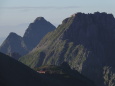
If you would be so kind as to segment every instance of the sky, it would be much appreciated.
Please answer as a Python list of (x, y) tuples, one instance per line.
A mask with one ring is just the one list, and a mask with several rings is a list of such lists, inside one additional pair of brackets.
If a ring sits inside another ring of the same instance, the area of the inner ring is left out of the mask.
[(15, 32), (20, 35), (23, 36), (23, 35), (25, 31), (31, 22), (32, 23), (37, 17), (41, 16), (45, 18), (46, 20), (50, 22), (56, 26), (58, 26), (63, 20), (64, 19), (70, 16), (75, 13), (79, 12), (88, 13), (93, 13), (99, 11), (99, 12), (103, 12), (112, 13), (115, 17), (115, 0), (0, 0), (0, 44), (2, 43), (4, 39), (8, 36), (10, 32)]

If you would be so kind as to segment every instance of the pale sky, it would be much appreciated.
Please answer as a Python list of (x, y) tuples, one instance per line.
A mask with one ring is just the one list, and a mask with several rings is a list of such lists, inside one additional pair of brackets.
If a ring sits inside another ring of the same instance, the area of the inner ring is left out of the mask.
[(23, 36), (23, 35), (29, 24), (30, 23), (34, 21), (36, 17), (42, 16), (43, 17), (47, 20), (49, 21), (56, 26), (60, 24), (61, 24), (62, 20), (68, 17), (73, 14), (78, 12), (91, 13), (99, 11), (99, 12), (103, 12), (112, 13), (115, 17), (115, 0), (0, 0), (0, 43), (7, 37), (10, 32), (15, 32), (20, 35)]

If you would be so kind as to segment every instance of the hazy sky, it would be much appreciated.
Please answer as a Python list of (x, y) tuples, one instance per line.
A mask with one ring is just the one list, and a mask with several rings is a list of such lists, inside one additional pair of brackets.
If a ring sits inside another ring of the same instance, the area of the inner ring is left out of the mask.
[(41, 16), (45, 17), (45, 19), (49, 21), (56, 26), (61, 23), (61, 22), (64, 18), (68, 17), (73, 14), (77, 12), (92, 13), (97, 11), (111, 13), (115, 16), (115, 0), (0, 0), (0, 41), (6, 37), (11, 32), (15, 32), (20, 35), (22, 36), (24, 32), (27, 28), (29, 24), (29, 23), (33, 22), (35, 18)]

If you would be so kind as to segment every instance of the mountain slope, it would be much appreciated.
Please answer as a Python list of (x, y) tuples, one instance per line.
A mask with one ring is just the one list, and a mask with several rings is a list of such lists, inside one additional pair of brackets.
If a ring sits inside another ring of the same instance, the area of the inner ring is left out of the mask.
[(1, 67), (0, 76), (0, 86), (37, 86), (41, 85), (42, 86), (51, 86), (49, 85), (53, 86), (52, 85), (47, 83), (47, 81), (45, 81), (45, 79), (39, 74), (28, 67), (17, 61), (13, 59), (8, 56), (1, 53), (0, 54), (0, 69)]
[(39, 42), (42, 38), (44, 36), (49, 32), (55, 29), (55, 25), (54, 27), (50, 22), (46, 21), (43, 17), (39, 17), (37, 18), (36, 18), (34, 22), (30, 24), (26, 31), (25, 32), (25, 33), (23, 37), (19, 36), (15, 33), (10, 33), (9, 35), (3, 43), (0, 48), (0, 52), (4, 53), (16, 59), (17, 59), (22, 56), (26, 54), (31, 51), (34, 47), (36, 47)]
[(51, 82), (55, 82), (58, 86), (72, 86), (70, 85), (75, 86), (85, 86), (83, 85), (88, 86), (95, 86), (95, 84), (90, 80), (82, 75), (77, 71), (76, 70), (72, 70), (69, 65), (65, 62), (62, 63), (62, 64), (58, 66), (52, 65), (45, 65), (34, 69), (39, 72), (42, 71), (44, 71), (46, 73), (41, 75), (44, 75), (48, 77), (53, 81)]
[[(80, 74), (77, 72), (74, 73), (78, 75), (76, 76), (80, 76), (75, 78), (73, 77), (63, 77), (63, 75), (49, 75), (45, 74), (43, 75), (38, 73), (21, 63), (13, 59), (8, 56), (1, 53), (0, 54), (0, 69), (1, 67), (0, 76), (0, 86), (71, 86), (73, 83), (73, 86), (79, 86), (77, 85), (84, 86), (95, 86), (90, 80), (84, 77)], [(66, 68), (66, 70), (64, 69), (66, 72), (67, 70)], [(68, 70), (71, 71), (71, 69)], [(68, 79), (68, 83), (67, 81)]]
[[(110, 83), (112, 84), (107, 86), (115, 85), (115, 80), (114, 76), (115, 72), (113, 71), (112, 70), (112, 75), (109, 73), (105, 71), (110, 69), (105, 69), (108, 67), (115, 69), (114, 56), (115, 58), (114, 50), (115, 52), (115, 19), (112, 14), (102, 13), (97, 12), (93, 14), (89, 14), (79, 13), (75, 14), (68, 18), (63, 21), (61, 25), (59, 25), (57, 29), (54, 31), (49, 33), (45, 36), (34, 50), (27, 55), (21, 58), (20, 59), (21, 62), (33, 68), (36, 67), (38, 67), (42, 65), (51, 64), (58, 65), (65, 61), (69, 63), (71, 67), (77, 70), (92, 80), (98, 85), (96, 86), (105, 86)], [(107, 79), (107, 77), (105, 81), (105, 76), (110, 76), (108, 77), (113, 79), (111, 80)]]

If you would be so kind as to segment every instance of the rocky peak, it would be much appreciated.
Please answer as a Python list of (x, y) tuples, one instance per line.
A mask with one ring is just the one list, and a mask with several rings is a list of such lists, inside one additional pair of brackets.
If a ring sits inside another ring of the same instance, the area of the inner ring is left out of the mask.
[(12, 32), (8, 35), (18, 35), (16, 33)]
[(34, 21), (46, 20), (44, 18), (44, 17), (37, 17)]
[(70, 17), (72, 23), (71, 24), (65, 31), (62, 38), (65, 39), (70, 39), (71, 41), (75, 41), (76, 39), (77, 43), (79, 40), (79, 42), (83, 41), (84, 38), (84, 41), (90, 39), (100, 39), (100, 36), (102, 39), (105, 35), (105, 38), (108, 33), (110, 37), (111, 36), (112, 38), (115, 37), (114, 35), (115, 31), (115, 19), (112, 14), (108, 14), (103, 12), (103, 13), (96, 12), (93, 14), (89, 14), (79, 13), (75, 14)]
[(34, 21), (34, 23), (42, 22), (46, 22), (47, 21), (43, 18), (45, 17), (37, 17)]
[(42, 17), (37, 17), (34, 21), (34, 22), (30, 24), (25, 33), (23, 37), (24, 40), (29, 50), (31, 50), (37, 45), (44, 35), (45, 35), (49, 32), (55, 29), (55, 26), (51, 24), (51, 23), (47, 21)]
[[(106, 58), (105, 64), (106, 62), (106, 64), (110, 64), (108, 61), (111, 61), (111, 67), (112, 65), (113, 67), (114, 63), (112, 60), (112, 56), (113, 58), (114, 56), (113, 52), (115, 48), (115, 19), (113, 15), (112, 14), (108, 14), (104, 12), (101, 13), (97, 12), (93, 13), (95, 14), (86, 14), (82, 13), (74, 14), (71, 18), (70, 16), (71, 22), (72, 22), (68, 28), (66, 28), (62, 36), (61, 35), (62, 40), (68, 40), (69, 42), (73, 42), (78, 45), (78, 44), (82, 44), (84, 46), (88, 49), (94, 51), (95, 55), (98, 55), (98, 58), (101, 54), (102, 55), (102, 51), (104, 52), (108, 52), (104, 54), (103, 53), (103, 58), (105, 54)], [(102, 49), (104, 50), (101, 51), (101, 48)], [(101, 52), (98, 52), (96, 51), (100, 51)], [(99, 48), (100, 50), (98, 50)]]
[(21, 38), (22, 37), (13, 32), (11, 32), (8, 36), (7, 38), (11, 38), (9, 39), (13, 38), (17, 38), (17, 37)]
[[(72, 18), (73, 16), (76, 21), (80, 20), (78, 21), (83, 21), (85, 22), (91, 20), (93, 20), (90, 22), (98, 22), (96, 21), (101, 22), (106, 21), (104, 22), (110, 21), (108, 22), (113, 21), (115, 21), (115, 19), (113, 15), (112, 14), (108, 14), (105, 12), (99, 13), (101, 12), (96, 12), (92, 14), (93, 13), (89, 13), (87, 14), (79, 12), (80, 13), (76, 13), (71, 16)], [(104, 21), (99, 21), (102, 20)], [(84, 20), (85, 20), (86, 21), (84, 21)]]
[(22, 37), (13, 32), (11, 32), (6, 39), (8, 41), (13, 41), (11, 40), (15, 41), (20, 39), (21, 41)]

